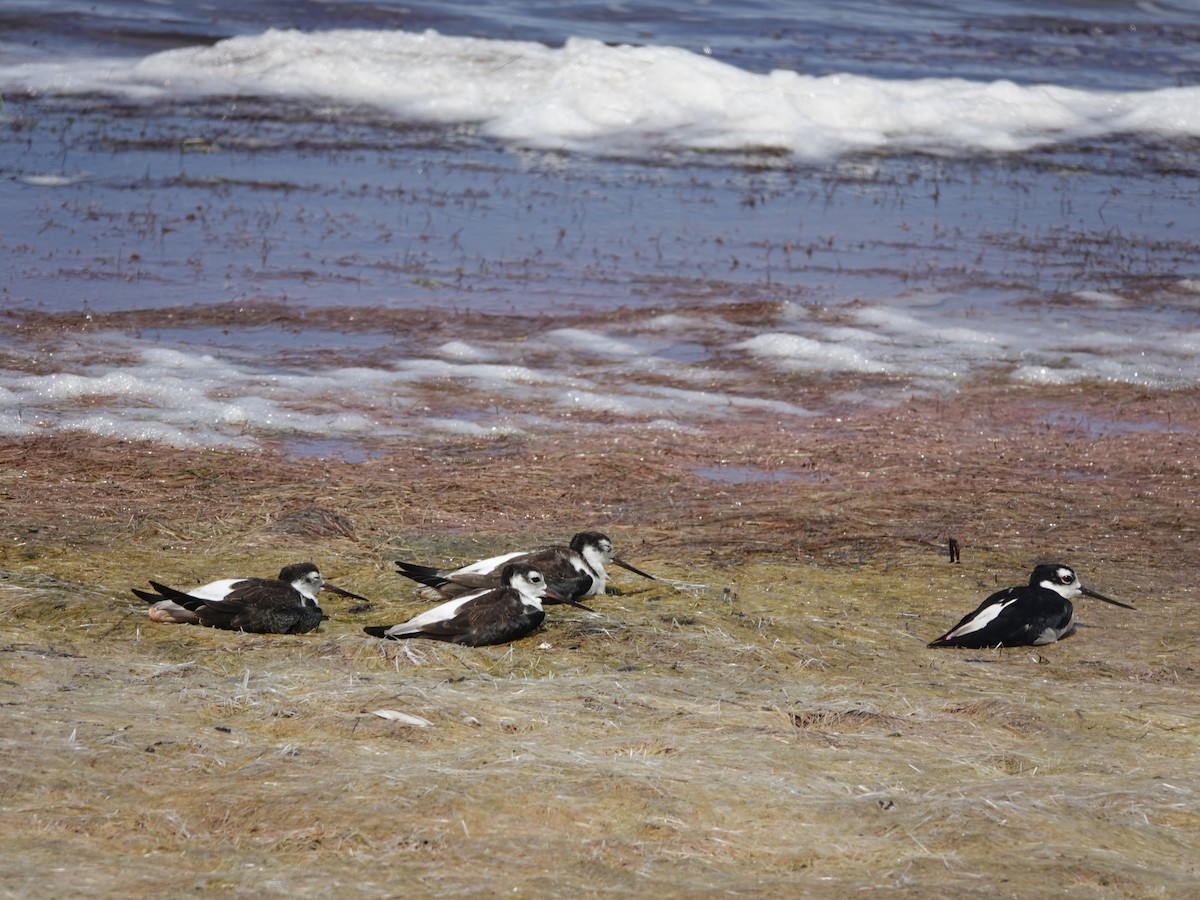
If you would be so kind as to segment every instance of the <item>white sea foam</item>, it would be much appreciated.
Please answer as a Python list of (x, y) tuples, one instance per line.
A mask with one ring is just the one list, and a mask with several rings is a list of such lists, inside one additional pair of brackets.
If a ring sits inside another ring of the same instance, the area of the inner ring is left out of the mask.
[(704, 316), (683, 315), (675, 313), (670, 313), (653, 316), (640, 323), (641, 331), (665, 331), (679, 334), (694, 333), (706, 328), (712, 328), (728, 330), (731, 326), (716, 317)]
[(302, 411), (296, 407), (319, 408), (322, 395), (331, 392), (344, 399), (347, 383), (370, 383), (360, 370), (312, 376), (267, 374), (204, 354), (190, 354), (171, 349), (142, 345), (139, 362), (101, 369), (90, 365), (82, 370), (6, 379), (7, 388), (0, 397), (0, 431), (14, 435), (37, 433), (46, 430), (80, 430), (111, 437), (156, 441), (176, 445), (252, 446), (256, 438), (276, 432), (360, 434), (378, 427), (372, 419), (327, 402), (328, 411)]
[(525, 433), (522, 428), (510, 421), (500, 420), (495, 420), (487, 424), (483, 424), (463, 419), (443, 417), (429, 417), (422, 422), (422, 431), (440, 434), (461, 435), (471, 437), (483, 437), (505, 435), (520, 435)]
[[(821, 411), (778, 390), (776, 372), (785, 371), (819, 388), (825, 375), (887, 375), (885, 382), (850, 386), (835, 400), (874, 403), (922, 392), (954, 390), (960, 381), (1001, 366), (1016, 383), (1071, 384), (1108, 381), (1161, 389), (1200, 384), (1200, 333), (1114, 312), (1103, 302), (1093, 319), (1069, 313), (988, 320), (992, 330), (964, 326), (939, 307), (858, 305), (849, 324), (831, 324), (784, 306), (768, 330), (757, 330), (714, 315), (675, 317), (670, 339), (703, 348), (703, 355), (685, 364), (659, 355), (669, 347), (660, 329), (642, 329), (632, 316), (606, 327), (551, 329), (518, 343), (477, 337), (432, 346), (428, 355), (404, 351), (379, 366), (289, 369), (250, 353), (193, 352), (123, 335), (80, 334), (48, 356), (59, 370), (37, 375), (0, 370), (0, 435), (17, 436), (76, 431), (183, 446), (251, 447), (271, 439), (388, 437), (436, 432), (483, 436), (550, 430), (597, 416), (609, 427), (666, 428), (687, 432), (714, 420), (763, 415), (783, 420), (814, 415)], [(16, 359), (24, 352), (12, 333), (2, 338)], [(602, 352), (575, 354), (574, 347), (597, 348)], [(99, 358), (121, 359), (120, 364), (98, 365)]]
[(85, 173), (81, 173), (69, 176), (50, 174), (28, 174), (16, 176), (16, 180), (23, 184), (36, 187), (54, 188), (59, 187), (68, 187), (85, 182), (90, 177)]
[(485, 134), (514, 145), (586, 152), (655, 153), (682, 148), (719, 152), (768, 147), (804, 158), (830, 157), (856, 151), (906, 149), (945, 154), (1021, 151), (1035, 146), (1128, 133), (1200, 137), (1200, 87), (1188, 86), (1136, 92), (1094, 91), (1061, 86), (940, 78), (886, 80), (851, 74), (814, 76), (794, 71), (750, 72), (701, 54), (667, 46), (615, 46), (575, 37), (556, 49), (538, 43), (446, 36), (433, 32), (342, 30), (314, 33), (272, 29), (260, 35), (231, 38), (210, 46), (165, 51), (137, 60), (87, 58), (0, 66), (0, 88), (65, 94), (102, 91), (140, 98), (255, 95), (300, 98), (319, 104), (340, 103), (374, 107), (403, 121), (479, 125)]
[(1102, 306), (1117, 307), (1124, 304), (1124, 299), (1114, 294), (1106, 292), (1087, 290), (1083, 290), (1072, 293), (1076, 298), (1089, 303)]
[(457, 363), (449, 361), (426, 359), (404, 360), (395, 374), (396, 381), (416, 382), (444, 380), (465, 382), (481, 388), (503, 391), (519, 391), (538, 383), (554, 379), (527, 366), (478, 363)]
[(628, 416), (635, 413), (636, 406), (631, 398), (624, 398), (611, 394), (602, 394), (591, 391), (574, 389), (564, 392), (559, 401), (559, 406), (583, 411), (612, 413), (617, 415)]
[(437, 352), (447, 359), (466, 362), (493, 362), (496, 358), (496, 354), (490, 351), (467, 342), (454, 340), (446, 343), (437, 348)]
[(548, 343), (560, 346), (567, 350), (595, 356), (617, 359), (629, 359), (640, 355), (644, 349), (629, 341), (609, 337), (592, 330), (576, 328), (561, 328), (548, 331), (543, 336)]
[(756, 336), (733, 345), (735, 349), (742, 349), (752, 354), (772, 360), (782, 367), (795, 370), (822, 372), (847, 372), (885, 374), (893, 369), (890, 365), (872, 356), (871, 352), (864, 347), (858, 347), (787, 333), (770, 333)]

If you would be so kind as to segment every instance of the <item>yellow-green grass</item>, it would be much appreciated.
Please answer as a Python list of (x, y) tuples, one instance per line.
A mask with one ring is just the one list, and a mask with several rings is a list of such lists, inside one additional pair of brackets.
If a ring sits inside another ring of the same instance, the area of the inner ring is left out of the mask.
[[(1200, 877), (1198, 706), (1195, 402), (1184, 396), (1124, 399), (1123, 422), (1171, 413), (1174, 431), (1127, 428), (1071, 440), (1024, 419), (1031, 404), (1072, 402), (1087, 415), (1086, 398), (993, 396), (994, 430), (930, 404), (846, 418), (840, 432), (744, 428), (669, 442), (645, 436), (580, 434), (518, 441), (388, 447), (362, 465), (76, 441), (11, 442), (0, 447), (5, 533), (0, 552), (0, 821), (5, 833), (0, 888), (7, 896), (160, 896), (184, 893), (259, 896), (515, 895), (1020, 896), (1189, 897)], [(391, 562), (459, 560), (583, 529), (605, 529), (628, 560), (663, 577), (653, 583), (616, 569), (621, 594), (595, 599), (596, 614), (551, 607), (543, 630), (513, 645), (479, 648), (370, 639), (360, 631), (424, 609)], [(128, 588), (154, 578), (182, 586), (232, 574), (268, 574), (298, 559), (314, 559), (333, 582), (372, 598), (373, 610), (331, 595), (323, 629), (307, 636), (250, 635), (152, 623)], [(1077, 635), (1044, 648), (937, 652), (924, 646), (993, 589), (1024, 581), (1034, 562), (1048, 557), (1077, 566), (1086, 585), (1138, 606), (1136, 613), (1081, 599)], [(695, 473), (724, 461), (796, 478), (725, 483)], [(942, 551), (949, 536), (961, 542), (963, 562), (953, 566)]]

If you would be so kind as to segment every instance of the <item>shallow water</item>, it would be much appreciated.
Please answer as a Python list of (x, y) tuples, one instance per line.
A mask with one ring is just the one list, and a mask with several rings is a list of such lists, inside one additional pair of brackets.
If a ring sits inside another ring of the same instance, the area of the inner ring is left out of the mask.
[(841, 5), (755, 3), (720, 11), (703, 4), (543, 7), (536, 4), (220, 4), (185, 12), (144, 4), (15, 4), (0, 15), (3, 247), (10, 261), (0, 293), (11, 318), (0, 341), (0, 433), (17, 435), (76, 429), (177, 443), (254, 445), (264, 440), (341, 441), (422, 433), (492, 434), (577, 426), (694, 429), (726, 416), (808, 417), (848, 403), (885, 403), (995, 377), (1028, 384), (1133, 383), (1155, 391), (1200, 383), (1200, 283), (1194, 155), (1200, 130), (1200, 29), (1180, 6), (1077, 3), (1048, 17), (1039, 5), (861, 3)]

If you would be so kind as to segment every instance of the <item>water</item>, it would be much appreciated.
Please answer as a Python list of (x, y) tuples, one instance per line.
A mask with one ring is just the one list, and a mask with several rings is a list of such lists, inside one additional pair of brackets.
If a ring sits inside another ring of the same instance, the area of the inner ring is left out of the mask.
[(1200, 147), (1200, 20), (1192, 4), (1084, 2), (1066, 4), (958, 3), (539, 4), (535, 3), (210, 3), (199, 9), (135, 3), (8, 3), (0, 14), (1, 244), (9, 262), (0, 286), (7, 327), (0, 339), (0, 435), (77, 430), (186, 445), (326, 447), (434, 433), (482, 435), (583, 427), (689, 431), (749, 416), (788, 420), (958, 388), (980, 378), (1039, 384), (1136, 384), (1153, 391), (1200, 384), (1200, 308), (1196, 152)]

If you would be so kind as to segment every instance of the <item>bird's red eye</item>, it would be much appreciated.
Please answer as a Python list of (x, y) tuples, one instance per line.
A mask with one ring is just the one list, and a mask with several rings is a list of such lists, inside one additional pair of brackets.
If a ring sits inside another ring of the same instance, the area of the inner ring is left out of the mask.
[(1074, 580), (1074, 576), (1070, 574), (1062, 575), (1062, 582), (1065, 584), (1071, 584)]

